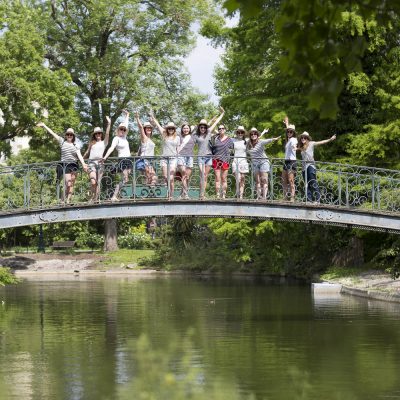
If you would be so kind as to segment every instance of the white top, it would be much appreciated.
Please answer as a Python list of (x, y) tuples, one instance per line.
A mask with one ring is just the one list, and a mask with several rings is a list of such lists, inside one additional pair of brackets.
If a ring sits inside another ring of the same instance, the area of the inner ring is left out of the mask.
[(180, 140), (179, 136), (173, 137), (168, 137), (168, 136), (163, 139), (162, 156), (168, 157), (177, 156), (178, 154), (178, 148), (180, 144)]
[(314, 151), (315, 143), (314, 141), (310, 141), (306, 150), (302, 150), (301, 153), (302, 158), (304, 162), (303, 161), (302, 166), (303, 170), (304, 170), (309, 166), (314, 166), (315, 168)]
[(298, 142), (296, 138), (292, 137), (287, 142), (285, 146), (285, 160), (296, 160), (296, 152), (297, 144)]
[(140, 156), (154, 157), (155, 151), (155, 143), (149, 138), (148, 137), (146, 141), (141, 143), (140, 148)]
[(246, 141), (242, 139), (232, 139), (234, 143), (234, 157), (245, 158), (246, 158), (246, 151), (247, 141)]
[(118, 154), (118, 157), (130, 157), (131, 155), (128, 141), (126, 137), (115, 136), (112, 142), (111, 147), (116, 149)]
[(97, 160), (102, 158), (105, 150), (105, 142), (102, 140), (97, 142), (91, 146), (90, 150), (89, 159), (92, 160)]

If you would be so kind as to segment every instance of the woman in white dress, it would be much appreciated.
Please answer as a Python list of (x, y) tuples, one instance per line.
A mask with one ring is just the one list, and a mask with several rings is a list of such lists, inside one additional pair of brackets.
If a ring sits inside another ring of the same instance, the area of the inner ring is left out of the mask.
[(282, 174), (282, 179), (284, 199), (294, 203), (295, 197), (295, 178), (297, 166), (296, 163), (296, 154), (297, 146), (298, 142), (296, 136), (295, 125), (289, 124), (289, 120), (287, 116), (286, 116), (283, 122), (285, 123), (286, 129), (285, 157)]
[(91, 186), (91, 192), (89, 202), (96, 202), (99, 200), (100, 184), (104, 171), (104, 164), (100, 162), (103, 157), (104, 153), (109, 141), (109, 136), (111, 125), (111, 120), (109, 116), (106, 116), (107, 124), (105, 135), (104, 136), (103, 129), (99, 127), (95, 127), (88, 148), (84, 154), (83, 158), (89, 157), (88, 168), (89, 178)]
[(236, 138), (233, 139), (234, 147), (234, 159), (232, 165), (232, 171), (236, 178), (237, 186), (237, 196), (241, 199), (243, 199), (244, 188), (245, 184), (245, 178), (249, 171), (249, 164), (248, 164), (246, 151), (247, 145), (247, 141), (245, 137), (246, 133), (244, 126), (240, 126), (235, 130)]

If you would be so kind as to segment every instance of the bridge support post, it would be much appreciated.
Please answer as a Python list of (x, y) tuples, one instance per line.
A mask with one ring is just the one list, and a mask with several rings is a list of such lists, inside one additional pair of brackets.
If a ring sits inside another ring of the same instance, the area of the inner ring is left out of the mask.
[(45, 253), (45, 248), (43, 232), (43, 225), (39, 225), (38, 245), (37, 251), (41, 253)]

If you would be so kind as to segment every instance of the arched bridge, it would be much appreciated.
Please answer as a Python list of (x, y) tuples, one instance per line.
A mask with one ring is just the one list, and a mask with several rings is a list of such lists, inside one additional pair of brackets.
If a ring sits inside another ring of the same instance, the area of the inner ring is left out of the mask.
[[(0, 228), (4, 228), (48, 223), (129, 217), (138, 218), (157, 216), (218, 217), (250, 218), (295, 221), (307, 223), (324, 224), (400, 233), (400, 171), (330, 163), (316, 163), (319, 194), (312, 190), (313, 198), (307, 197), (307, 191), (316, 182), (303, 180), (300, 160), (295, 175), (295, 196), (292, 202), (286, 200), (281, 179), (283, 160), (270, 159), (268, 177), (268, 193), (266, 198), (260, 198), (252, 170), (245, 174), (243, 195), (240, 190), (239, 172), (228, 171), (226, 198), (222, 199), (217, 198), (214, 183), (215, 175), (210, 171), (204, 200), (199, 199), (202, 182), (203, 171), (198, 167), (194, 156), (194, 164), (184, 196), (180, 195), (185, 185), (178, 174), (164, 178), (160, 166), (160, 159), (156, 157), (145, 161), (152, 167), (151, 176), (139, 167), (138, 159), (134, 157), (127, 159), (114, 159), (100, 167), (99, 198), (94, 202), (89, 202), (90, 186), (88, 175), (82, 171), (78, 171), (72, 203), (68, 204), (63, 200), (66, 187), (64, 176), (56, 177), (57, 162), (0, 167)], [(118, 167), (129, 164), (128, 181), (123, 185), (118, 203), (111, 201), (115, 186), (122, 178)], [(170, 188), (172, 178), (175, 184), (173, 194)], [(167, 160), (168, 171), (171, 160)]]

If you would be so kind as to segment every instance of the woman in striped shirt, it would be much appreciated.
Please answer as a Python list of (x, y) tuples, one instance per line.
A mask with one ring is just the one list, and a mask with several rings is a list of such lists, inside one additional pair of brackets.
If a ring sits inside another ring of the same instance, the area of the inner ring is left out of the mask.
[(268, 174), (270, 170), (270, 163), (268, 158), (264, 150), (265, 145), (271, 143), (280, 139), (280, 136), (274, 138), (266, 139), (260, 139), (261, 134), (257, 129), (253, 127), (249, 132), (250, 138), (247, 145), (247, 151), (250, 156), (252, 164), (252, 168), (256, 181), (257, 199), (261, 199), (265, 200), (267, 198), (268, 190)]
[(228, 174), (231, 149), (233, 149), (234, 145), (233, 141), (230, 137), (226, 135), (226, 129), (225, 125), (221, 124), (218, 127), (218, 134), (211, 139), (211, 145), (213, 156), (214, 156), (212, 165), (215, 173), (215, 184), (217, 199), (221, 198), (225, 199), (226, 195), (227, 187), (227, 176)]
[(66, 130), (64, 138), (61, 137), (55, 133), (42, 122), (40, 122), (36, 125), (43, 128), (57, 140), (61, 149), (61, 161), (57, 166), (57, 177), (58, 181), (64, 175), (64, 191), (60, 200), (69, 204), (73, 194), (78, 168), (77, 160), (79, 159), (85, 171), (87, 171), (87, 166), (84, 161), (79, 149), (75, 144), (76, 137), (73, 129), (69, 128)]

